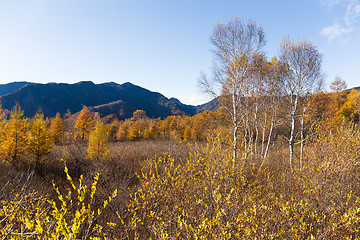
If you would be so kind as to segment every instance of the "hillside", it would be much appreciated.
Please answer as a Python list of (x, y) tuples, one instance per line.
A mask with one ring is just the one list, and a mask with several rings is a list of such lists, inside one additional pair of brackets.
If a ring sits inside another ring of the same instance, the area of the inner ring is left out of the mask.
[(34, 84), (35, 83), (27, 82), (12, 82), (10, 83), (4, 84), (0, 84), (0, 96), (8, 94), (13, 92), (17, 90), (26, 85)]
[[(159, 117), (163, 118), (172, 115), (180, 115), (178, 114), (193, 115), (200, 110), (195, 106), (182, 104), (179, 100), (169, 99), (159, 93), (150, 91), (146, 89), (128, 82), (123, 84), (119, 84), (112, 82), (100, 84), (95, 84), (89, 81), (84, 81), (73, 84), (57, 83), (21, 85), (15, 85), (19, 88), (8, 94), (0, 96), (0, 100), (4, 109), (11, 109), (17, 101), (24, 111), (24, 115), (28, 117), (32, 116), (41, 108), (46, 117), (52, 117), (58, 112), (63, 116), (69, 108), (71, 113), (75, 113), (81, 110), (84, 105), (92, 107), (101, 114), (101, 116), (113, 115), (120, 119), (124, 119), (130, 117), (135, 110), (140, 109), (145, 111), (149, 117), (155, 118)], [(0, 85), (0, 91), (4, 92), (10, 88), (2, 89)]]

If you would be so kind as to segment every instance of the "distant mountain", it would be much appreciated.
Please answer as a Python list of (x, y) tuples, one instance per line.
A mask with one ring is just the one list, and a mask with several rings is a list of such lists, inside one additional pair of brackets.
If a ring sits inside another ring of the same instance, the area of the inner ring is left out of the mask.
[(187, 112), (191, 113), (191, 115), (193, 115), (197, 113), (198, 112), (197, 107), (197, 106), (190, 105), (184, 104), (178, 99), (176, 98), (171, 98), (168, 100), (172, 101), (181, 107), (181, 109), (182, 109)]
[(178, 115), (180, 114), (193, 115), (200, 110), (195, 106), (182, 104), (179, 100), (169, 99), (159, 93), (150, 91), (146, 89), (128, 82), (123, 84), (118, 84), (113, 82), (100, 84), (95, 84), (89, 81), (86, 81), (73, 84), (58, 83), (38, 84), (26, 84), (11, 93), (1, 96), (0, 99), (4, 109), (11, 109), (17, 101), (24, 111), (24, 116), (31, 117), (41, 108), (46, 117), (52, 117), (58, 112), (63, 115), (69, 110), (73, 113), (79, 112), (84, 105), (92, 107), (103, 116), (112, 115), (120, 119), (130, 118), (135, 110), (140, 109), (145, 111), (149, 117), (154, 118), (160, 117), (164, 118), (171, 115)]
[(217, 98), (214, 98), (214, 99), (204, 104), (200, 105), (199, 105), (195, 108), (197, 109), (197, 113), (204, 111), (216, 111), (218, 109), (219, 103)]
[(35, 83), (27, 82), (11, 82), (13, 83), (1, 84), (0, 85), (0, 96), (8, 94), (13, 92), (17, 90), (26, 85), (34, 84)]
[(106, 104), (100, 105), (93, 107), (93, 111), (98, 113), (102, 116), (104, 116), (113, 115), (119, 119), (123, 119), (130, 118), (132, 117), (132, 113), (137, 110), (136, 108), (132, 106), (121, 100), (119, 100)]
[(348, 90), (354, 89), (358, 91), (360, 91), (360, 86), (356, 87), (349, 89)]
[(168, 99), (178, 104), (182, 104), (184, 103), (180, 103), (182, 102), (178, 99), (173, 97), (172, 98)]

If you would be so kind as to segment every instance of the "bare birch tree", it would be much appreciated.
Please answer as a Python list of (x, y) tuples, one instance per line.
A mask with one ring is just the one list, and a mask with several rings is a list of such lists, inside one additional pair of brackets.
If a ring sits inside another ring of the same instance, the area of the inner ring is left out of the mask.
[(301, 158), (303, 153), (304, 141), (304, 121), (311, 94), (321, 88), (322, 84), (321, 64), (322, 60), (322, 56), (311, 42), (304, 40), (297, 42), (295, 42), (287, 36), (283, 41), (280, 47), (280, 60), (285, 64), (287, 72), (284, 81), (284, 91), (287, 102), (291, 125), (290, 136), (288, 140), (289, 144), (289, 163), (292, 170), (295, 140), (295, 131), (298, 120), (297, 119), (299, 116), (300, 124), (300, 133), (301, 137), (300, 142), (301, 145), (300, 150), (300, 166), (301, 164)]
[(246, 107), (244, 101), (245, 97), (248, 97), (252, 90), (251, 80), (251, 70), (254, 55), (260, 52), (265, 43), (264, 33), (262, 28), (258, 27), (254, 22), (250, 20), (246, 23), (239, 18), (235, 18), (225, 24), (221, 23), (216, 25), (210, 40), (213, 46), (214, 62), (212, 76), (210, 80), (204, 75), (201, 76), (200, 83), (208, 93), (217, 98), (220, 104), (228, 114), (231, 120), (233, 131), (233, 165), (235, 168), (238, 152), (237, 148), (238, 144), (238, 133), (240, 124), (246, 120), (248, 112), (240, 115), (240, 111)]
[[(276, 127), (281, 121), (278, 115), (279, 111), (283, 98), (282, 99), (283, 93), (282, 87), (283, 85), (284, 75), (286, 72), (283, 64), (274, 57), (270, 62), (266, 62), (265, 68), (265, 72), (267, 79), (265, 82), (266, 85), (264, 89), (265, 89), (264, 97), (266, 101), (264, 105), (264, 109), (262, 110), (264, 115), (264, 120), (262, 123), (262, 128), (263, 132), (261, 152), (262, 156), (264, 160), (267, 158), (272, 137), (274, 133)], [(265, 139), (266, 140), (266, 147), (265, 144)], [(268, 133), (265, 135), (266, 131)]]

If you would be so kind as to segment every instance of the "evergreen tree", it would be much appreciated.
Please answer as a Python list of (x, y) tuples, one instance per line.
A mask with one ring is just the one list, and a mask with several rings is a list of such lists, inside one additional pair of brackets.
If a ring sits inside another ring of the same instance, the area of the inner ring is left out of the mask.
[(87, 133), (92, 129), (94, 125), (93, 120), (90, 113), (89, 109), (85, 106), (84, 106), (79, 115), (76, 121), (75, 128), (78, 130), (77, 137), (80, 136), (81, 139), (84, 140)]
[(60, 116), (60, 113), (57, 113), (55, 117), (51, 120), (50, 131), (51, 134), (54, 140), (54, 143), (57, 144), (61, 142), (64, 136), (65, 130), (65, 125), (63, 121)]
[(49, 154), (50, 151), (54, 144), (54, 141), (46, 125), (46, 123), (43, 118), (44, 117), (42, 113), (38, 112), (34, 117), (34, 121), (31, 125), (30, 132), (28, 137), (29, 141), (29, 152), (34, 155), (35, 155), (36, 159), (36, 162), (39, 162), (40, 158), (45, 155)]
[(99, 113), (96, 113), (95, 118), (95, 125), (94, 129), (90, 132), (87, 152), (90, 158), (94, 160), (104, 160), (108, 158), (109, 152), (109, 142), (108, 144), (109, 137), (105, 124), (102, 122), (98, 114)]
[(19, 165), (18, 164), (19, 156), (26, 153), (28, 147), (28, 143), (27, 134), (29, 125), (27, 119), (23, 119), (23, 112), (19, 104), (16, 104), (11, 111), (10, 116), (10, 120), (4, 124), (3, 129), (3, 140), (0, 147), (0, 154), (4, 160), (9, 162), (15, 166)]

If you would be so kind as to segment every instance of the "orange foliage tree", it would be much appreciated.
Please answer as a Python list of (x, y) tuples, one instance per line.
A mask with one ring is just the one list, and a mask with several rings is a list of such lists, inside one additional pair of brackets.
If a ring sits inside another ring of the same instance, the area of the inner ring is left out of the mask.
[(87, 133), (89, 133), (91, 129), (92, 129), (94, 125), (93, 120), (90, 113), (89, 109), (85, 106), (83, 106), (83, 108), (80, 112), (77, 118), (76, 122), (75, 127), (78, 131), (77, 135), (75, 136), (80, 136), (81, 139), (84, 140)]

